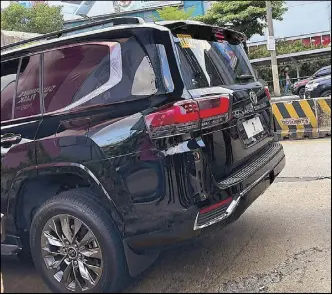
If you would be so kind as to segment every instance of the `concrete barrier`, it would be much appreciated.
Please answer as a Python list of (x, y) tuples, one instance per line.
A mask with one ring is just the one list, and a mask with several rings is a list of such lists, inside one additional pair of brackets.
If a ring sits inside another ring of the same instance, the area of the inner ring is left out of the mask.
[(272, 108), (275, 120), (276, 129), (279, 139), (293, 139), (314, 138), (324, 137), (330, 135), (331, 135), (331, 97), (325, 98), (304, 99), (300, 99), (283, 101), (272, 101)]
[(272, 96), (271, 101), (274, 102), (287, 101), (298, 100), (301, 98), (297, 95), (287, 95), (289, 96), (273, 97)]

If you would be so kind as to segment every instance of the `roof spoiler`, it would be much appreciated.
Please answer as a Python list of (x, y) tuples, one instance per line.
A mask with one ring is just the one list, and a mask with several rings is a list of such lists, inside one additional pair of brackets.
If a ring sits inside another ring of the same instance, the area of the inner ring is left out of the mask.
[(226, 27), (224, 28), (212, 25), (207, 24), (202, 22), (196, 21), (187, 20), (183, 21), (162, 21), (155, 23), (164, 26), (168, 28), (175, 33), (181, 32), (189, 34), (198, 38), (204, 38), (202, 39), (209, 38), (210, 40), (217, 39), (225, 39), (231, 43), (238, 43), (236, 44), (242, 43), (246, 41), (246, 36), (242, 33), (231, 29)]
[(89, 23), (81, 25), (76, 26), (71, 28), (68, 28), (41, 35), (42, 36), (34, 37), (29, 39), (6, 45), (2, 47), (1, 46), (1, 51), (11, 48), (12, 48), (32, 42), (40, 41), (41, 40), (57, 38), (61, 37), (64, 33), (74, 32), (79, 30), (106, 24), (111, 23), (113, 23), (113, 26), (119, 25), (130, 24), (141, 24), (145, 23), (142, 17), (115, 17), (113, 18), (108, 18), (103, 20), (93, 21)]

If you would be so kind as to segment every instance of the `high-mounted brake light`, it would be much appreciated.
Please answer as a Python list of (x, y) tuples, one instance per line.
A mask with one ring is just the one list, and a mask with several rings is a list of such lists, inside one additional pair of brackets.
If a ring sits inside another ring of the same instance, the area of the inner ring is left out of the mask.
[(265, 86), (264, 88), (266, 96), (267, 96), (268, 100), (271, 100), (271, 96), (269, 91), (268, 86)]
[(202, 129), (213, 127), (227, 121), (229, 108), (229, 97), (208, 97), (206, 98), (200, 98), (196, 100), (193, 99), (180, 101), (167, 108), (161, 109), (146, 116), (145, 119), (146, 126), (151, 138), (161, 138), (188, 133)]

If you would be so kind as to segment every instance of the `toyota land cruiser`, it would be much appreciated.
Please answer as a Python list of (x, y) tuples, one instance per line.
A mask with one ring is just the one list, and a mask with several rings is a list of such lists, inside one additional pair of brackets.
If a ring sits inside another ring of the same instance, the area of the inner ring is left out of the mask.
[(113, 26), (70, 35), (65, 34), (97, 25), (93, 23), (45, 35), (31, 40), (22, 47), (23, 42), (3, 47), (1, 54), (1, 200), (2, 254), (17, 254), (22, 260), (31, 257), (39, 273), (53, 292), (114, 292), (120, 290), (128, 278), (138, 275), (152, 263), (163, 248), (196, 236), (205, 228), (217, 223), (222, 226), (234, 221), (267, 189), (286, 164), (283, 149), (275, 136), (269, 91), (256, 78), (245, 51), (245, 35), (234, 31), (191, 21), (173, 21), (150, 24), (138, 19), (128, 20), (112, 19)]

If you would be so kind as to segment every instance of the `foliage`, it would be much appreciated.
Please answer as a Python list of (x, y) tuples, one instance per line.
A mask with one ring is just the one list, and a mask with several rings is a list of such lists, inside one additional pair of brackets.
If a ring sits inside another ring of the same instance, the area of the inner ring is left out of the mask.
[(17, 3), (13, 3), (1, 11), (1, 29), (5, 30), (43, 34), (58, 30), (60, 30), (63, 26), (64, 21), (61, 12), (61, 6), (49, 6), (44, 3), (36, 3), (32, 8), (27, 8)]
[[(303, 44), (301, 40), (293, 41), (287, 41), (283, 39), (282, 39), (276, 42), (276, 50), (278, 55), (286, 54), (304, 51), (322, 48), (326, 47), (323, 45), (317, 45), (313, 44), (307, 45)], [(251, 47), (249, 50), (249, 58), (252, 59), (261, 58), (270, 56), (270, 52), (267, 49), (265, 45), (262, 45), (256, 48)]]
[(164, 20), (187, 20), (191, 18), (195, 10), (195, 7), (191, 7), (186, 11), (183, 9), (179, 9), (178, 7), (170, 6), (168, 7), (166, 6), (162, 8), (157, 10), (157, 11), (159, 18), (157, 19), (155, 19), (155, 21)]
[[(331, 64), (331, 57), (326, 58), (318, 58), (310, 59), (300, 63), (300, 77), (302, 78), (310, 76), (314, 73), (319, 69), (323, 67)], [(272, 88), (272, 72), (270, 66), (264, 66), (256, 67), (254, 66), (256, 72), (258, 77), (268, 82)], [(279, 70), (280, 76), (283, 70), (286, 66), (289, 68), (289, 75), (295, 83), (297, 75), (296, 72), (296, 66), (291, 63), (285, 63), (278, 66)], [(284, 84), (284, 78), (280, 77), (280, 85), (283, 86)]]
[[(265, 1), (215, 1), (204, 16), (197, 17), (196, 19), (205, 23), (222, 27), (230, 27), (238, 31), (245, 33), (248, 39), (255, 34), (264, 35), (264, 29), (267, 25), (266, 12), (266, 5)], [(282, 21), (282, 15), (288, 10), (284, 5), (285, 1), (271, 1), (272, 5), (272, 18), (278, 20)]]

